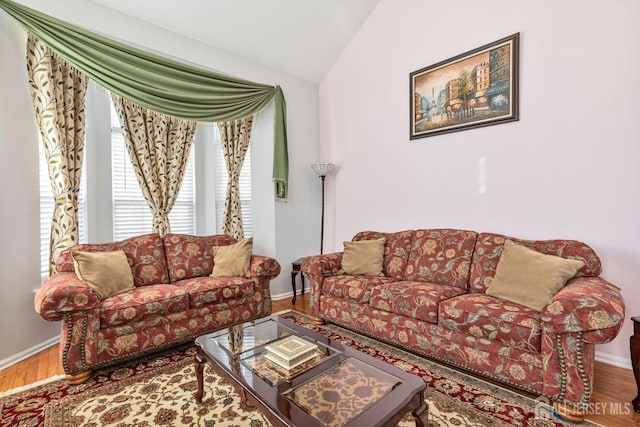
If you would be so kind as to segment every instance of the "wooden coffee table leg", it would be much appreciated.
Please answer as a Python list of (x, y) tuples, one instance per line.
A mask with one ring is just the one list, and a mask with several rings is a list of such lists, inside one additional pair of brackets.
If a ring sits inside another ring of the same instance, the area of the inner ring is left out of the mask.
[(428, 412), (428, 408), (422, 397), (421, 401), (421, 405), (415, 410), (412, 413), (415, 419), (416, 427), (427, 427)]
[(197, 384), (197, 389), (195, 397), (197, 403), (201, 403), (203, 398), (204, 390), (204, 382), (203, 375), (205, 359), (200, 353), (200, 349), (198, 348), (196, 353), (194, 357), (194, 361)]
[(243, 410), (247, 411), (251, 411), (256, 409), (256, 407), (251, 403), (247, 394), (244, 388), (240, 387), (236, 389), (239, 393), (241, 402), (240, 401), (240, 406)]

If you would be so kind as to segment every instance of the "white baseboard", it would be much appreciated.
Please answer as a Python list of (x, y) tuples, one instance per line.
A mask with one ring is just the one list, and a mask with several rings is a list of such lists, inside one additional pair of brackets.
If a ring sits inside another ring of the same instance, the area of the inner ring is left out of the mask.
[[(271, 294), (271, 299), (274, 300), (278, 300), (288, 298), (292, 298), (293, 296), (292, 290), (287, 292), (279, 294)], [(300, 293), (300, 289), (297, 289), (297, 295), (301, 294)]]
[(596, 351), (595, 356), (595, 360), (601, 362), (605, 363), (619, 367), (628, 369), (632, 369), (631, 358), (616, 356)]
[(58, 344), (62, 336), (58, 335), (37, 345), (18, 353), (11, 356), (0, 361), (0, 370), (5, 369), (40, 352), (45, 349)]

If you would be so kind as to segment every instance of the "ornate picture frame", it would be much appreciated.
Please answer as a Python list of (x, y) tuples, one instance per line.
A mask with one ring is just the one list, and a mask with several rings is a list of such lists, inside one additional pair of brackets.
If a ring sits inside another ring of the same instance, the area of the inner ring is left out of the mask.
[(432, 65), (410, 73), (410, 140), (519, 120), (519, 32), (512, 35)]

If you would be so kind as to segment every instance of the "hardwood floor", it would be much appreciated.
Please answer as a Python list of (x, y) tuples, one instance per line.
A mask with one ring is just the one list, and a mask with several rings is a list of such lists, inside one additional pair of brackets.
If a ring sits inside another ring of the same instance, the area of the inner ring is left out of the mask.
[[(600, 362), (595, 363), (595, 388), (590, 409), (588, 419), (608, 427), (617, 427), (640, 426), (640, 415), (633, 412), (630, 402), (637, 394), (633, 371)], [(54, 346), (39, 353), (0, 372), (0, 392), (19, 387), (57, 375), (62, 375), (63, 371), (58, 354), (58, 347)], [(296, 304), (291, 304), (290, 298), (279, 300), (273, 302), (273, 312), (291, 309), (306, 313), (306, 304), (304, 296), (298, 296)]]

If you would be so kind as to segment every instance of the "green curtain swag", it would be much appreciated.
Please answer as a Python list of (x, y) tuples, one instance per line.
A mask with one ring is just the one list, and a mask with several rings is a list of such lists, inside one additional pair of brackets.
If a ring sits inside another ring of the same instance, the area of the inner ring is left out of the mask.
[(255, 83), (195, 67), (130, 46), (70, 24), (9, 0), (0, 0), (0, 7), (48, 46), (58, 55), (80, 71), (108, 90), (138, 105), (167, 115), (189, 120), (208, 122), (218, 122), (239, 119), (259, 112), (275, 100), (275, 126), (273, 176), (276, 198), (286, 199), (288, 190), (288, 157), (286, 127), (286, 104), (281, 87)]

